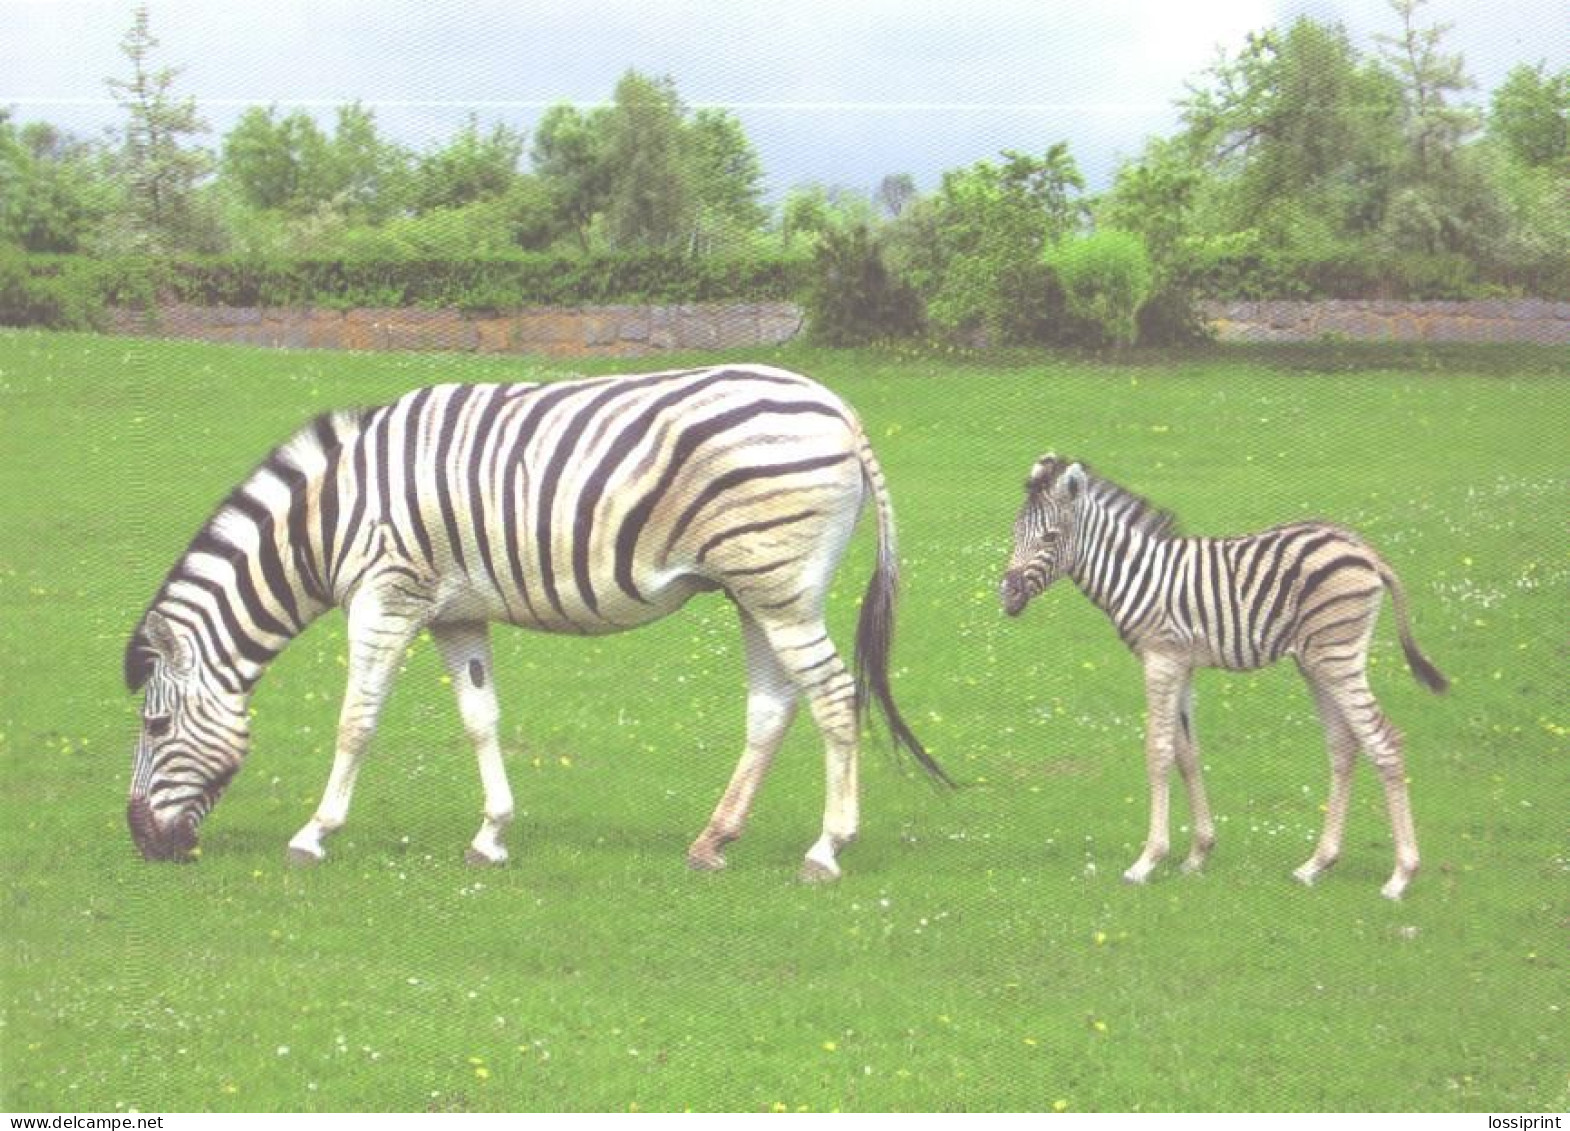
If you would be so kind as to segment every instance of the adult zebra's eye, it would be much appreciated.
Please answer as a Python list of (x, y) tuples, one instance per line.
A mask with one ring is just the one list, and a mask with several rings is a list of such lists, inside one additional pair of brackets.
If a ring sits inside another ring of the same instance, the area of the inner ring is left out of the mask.
[(166, 736), (171, 726), (171, 719), (169, 715), (162, 715), (150, 716), (144, 719), (144, 729), (149, 737), (156, 739)]

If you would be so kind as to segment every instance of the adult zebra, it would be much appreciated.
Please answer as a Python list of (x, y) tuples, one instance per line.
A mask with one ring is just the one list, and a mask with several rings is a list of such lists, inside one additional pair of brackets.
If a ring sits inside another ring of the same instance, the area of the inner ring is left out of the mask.
[[(288, 845), (297, 863), (322, 859), (325, 838), (346, 819), (355, 778), (397, 665), (419, 631), (428, 629), (451, 676), (465, 728), (477, 751), (485, 818), (467, 853), (471, 862), (502, 863), (513, 804), (500, 750), (488, 623), (499, 621), (553, 633), (603, 634), (632, 628), (671, 614), (697, 593), (722, 589), (739, 609), (749, 678), (746, 747), (728, 787), (687, 857), (696, 868), (720, 868), (803, 696), (826, 742), (827, 799), (822, 832), (803, 865), (808, 879), (838, 876), (838, 851), (858, 833), (858, 724), (876, 699), (896, 745), (940, 779), (944, 774), (905, 724), (891, 696), (888, 674), (897, 574), (893, 511), (882, 474), (855, 414), (830, 392), (800, 375), (766, 366), (732, 366), (547, 384), (445, 385), (421, 389), (381, 408), (323, 415), (279, 447), (226, 499), (174, 566), (129, 640), (125, 655), (126, 685), (146, 691), (127, 810), (133, 840), (148, 859), (191, 859), (201, 825), (249, 749), (247, 702), (270, 661), (315, 618), (336, 605), (348, 616), (348, 675), (332, 771), (319, 809)], [(875, 502), (879, 548), (858, 623), (854, 679), (824, 628), (824, 599), (866, 499)]]
[(1151, 797), (1149, 834), (1141, 854), (1123, 878), (1143, 883), (1169, 850), (1168, 780), (1174, 760), (1186, 786), (1196, 832), (1184, 870), (1200, 869), (1215, 841), (1215, 831), (1202, 780), (1193, 719), (1192, 674), (1201, 666), (1251, 671), (1291, 654), (1311, 688), (1327, 735), (1332, 774), (1326, 819), (1316, 851), (1293, 875), (1309, 885), (1339, 857), (1357, 748), (1369, 754), (1383, 782), (1395, 843), (1396, 867), (1382, 892), (1399, 900), (1420, 863), (1407, 791), (1400, 735), (1380, 709), (1366, 679), (1368, 649), (1384, 590), (1391, 592), (1404, 654), (1415, 677), (1433, 692), (1444, 692), (1448, 681), (1420, 652), (1411, 633), (1404, 590), (1388, 564), (1355, 533), (1325, 523), (1303, 522), (1237, 538), (1188, 538), (1175, 535), (1173, 516), (1075, 462), (1046, 455), (1034, 464), (1015, 526), (1013, 555), (999, 591), (1006, 614), (1017, 617), (1029, 602), (1065, 573), (1111, 619), (1125, 642), (1143, 662), (1147, 702), (1146, 755)]

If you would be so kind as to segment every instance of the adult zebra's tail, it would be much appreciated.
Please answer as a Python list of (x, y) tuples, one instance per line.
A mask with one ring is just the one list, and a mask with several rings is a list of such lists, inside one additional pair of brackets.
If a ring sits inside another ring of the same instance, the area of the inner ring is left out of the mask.
[(1448, 690), (1449, 681), (1429, 659), (1420, 651), (1412, 633), (1404, 589), (1392, 568), (1376, 555), (1376, 567), (1382, 583), (1389, 590), (1396, 615), (1400, 642), (1408, 665), (1415, 678), (1433, 693), (1442, 694)]
[(893, 509), (882, 471), (864, 434), (860, 435), (858, 455), (877, 515), (877, 561), (862, 601), (854, 649), (855, 690), (858, 715), (864, 722), (871, 711), (874, 698), (882, 713), (895, 746), (912, 756), (932, 778), (952, 787), (954, 783), (914, 735), (895, 704), (888, 679), (898, 585), (898, 564)]

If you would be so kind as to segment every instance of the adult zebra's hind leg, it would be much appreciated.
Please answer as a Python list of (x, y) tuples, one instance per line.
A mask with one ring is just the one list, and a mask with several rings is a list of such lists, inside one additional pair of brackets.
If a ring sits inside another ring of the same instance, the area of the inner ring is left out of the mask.
[(754, 618), (739, 608), (748, 677), (746, 746), (729, 783), (707, 825), (688, 850), (687, 861), (696, 870), (714, 871), (725, 867), (724, 847), (740, 837), (758, 790), (797, 711), (800, 693), (791, 677), (781, 665), (766, 635)]
[(825, 745), (826, 797), (821, 837), (807, 851), (800, 877), (807, 882), (832, 881), (842, 875), (837, 858), (841, 850), (856, 839), (859, 828), (859, 729), (856, 715), (854, 680), (832, 642), (821, 615), (797, 622), (770, 622), (763, 627), (779, 665), (806, 699)]
[(472, 865), (501, 865), (508, 860), (508, 852), (502, 839), (513, 818), (514, 805), (499, 744), (497, 729), (499, 710), (494, 681), (494, 666), (487, 624), (477, 622), (433, 625), (429, 629), (452, 681), (463, 726), (476, 752), (484, 798), (484, 821), (464, 857)]

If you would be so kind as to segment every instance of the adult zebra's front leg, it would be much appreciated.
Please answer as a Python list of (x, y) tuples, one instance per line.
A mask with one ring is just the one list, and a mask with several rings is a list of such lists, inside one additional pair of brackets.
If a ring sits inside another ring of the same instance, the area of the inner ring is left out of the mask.
[(499, 712), (494, 680), (494, 666), (487, 624), (478, 623), (432, 624), (429, 631), (439, 650), (455, 691), (459, 712), (468, 737), (476, 752), (484, 798), (484, 819), (464, 858), (471, 865), (498, 865), (507, 862), (508, 852), (502, 839), (514, 815), (514, 805), (500, 749), (497, 728)]
[(288, 857), (293, 864), (315, 864), (325, 857), (324, 839), (344, 825), (361, 762), (374, 733), (379, 715), (398, 665), (423, 623), (421, 618), (406, 611), (388, 607), (369, 583), (363, 584), (346, 609), (348, 626), (348, 683), (340, 714), (333, 767), (322, 799), (314, 816), (289, 842)]
[(740, 837), (758, 790), (797, 711), (800, 694), (790, 674), (781, 665), (766, 634), (754, 618), (740, 608), (748, 681), (746, 746), (731, 779), (707, 825), (688, 850), (687, 859), (692, 869), (710, 871), (725, 867), (724, 847)]

